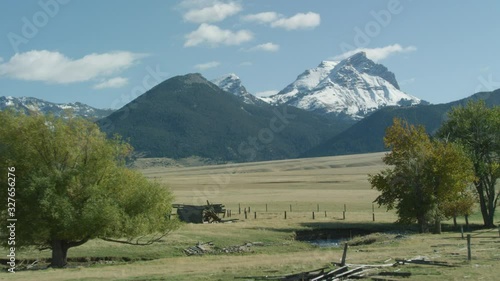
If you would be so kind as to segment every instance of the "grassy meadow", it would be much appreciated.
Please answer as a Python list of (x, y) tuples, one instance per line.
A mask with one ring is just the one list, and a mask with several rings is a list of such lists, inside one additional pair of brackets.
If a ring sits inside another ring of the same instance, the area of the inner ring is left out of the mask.
[[(233, 222), (217, 224), (184, 224), (160, 243), (148, 246), (131, 246), (96, 240), (69, 250), (70, 266), (65, 269), (21, 270), (14, 274), (0, 273), (0, 280), (230, 280), (236, 277), (281, 275), (322, 268), (340, 260), (343, 250), (339, 247), (323, 248), (295, 239), (295, 231), (319, 229), (367, 229), (374, 233), (364, 237), (352, 237), (357, 246), (350, 246), (347, 256), (347, 264), (373, 264), (394, 263), (396, 258), (409, 258), (424, 256), (434, 260), (449, 262), (459, 266), (454, 268), (423, 265), (406, 265), (384, 270), (412, 272), (411, 280), (495, 280), (500, 274), (500, 240), (498, 230), (479, 229), (471, 231), (472, 239), (472, 262), (467, 261), (466, 240), (461, 239), (460, 231), (452, 229), (450, 221), (446, 222), (443, 235), (415, 234), (414, 229), (392, 224), (397, 219), (394, 213), (375, 206), (375, 222), (372, 221), (372, 202), (378, 194), (371, 188), (367, 180), (367, 174), (378, 172), (385, 167), (381, 160), (383, 153), (225, 165), (189, 167), (153, 167), (140, 169), (147, 178), (167, 183), (175, 195), (175, 203), (191, 204), (222, 203), (231, 211)], [(199, 242), (212, 242), (216, 247), (221, 248), (259, 242), (240, 253), (219, 253), (200, 256), (186, 256), (182, 250)], [(18, 253), (18, 259), (43, 259), (51, 256), (49, 251), (23, 251)], [(476, 213), (469, 220), (474, 224), (481, 224), (481, 215)], [(243, 211), (247, 208), (251, 208), (246, 220)], [(346, 220), (343, 219), (344, 203), (346, 207)], [(463, 224), (463, 218), (459, 218), (459, 223)], [(287, 219), (283, 218), (287, 210)]]

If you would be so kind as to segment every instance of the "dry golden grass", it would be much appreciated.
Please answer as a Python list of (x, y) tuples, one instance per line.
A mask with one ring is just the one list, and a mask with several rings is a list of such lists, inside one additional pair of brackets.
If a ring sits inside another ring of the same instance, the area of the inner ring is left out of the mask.
[(234, 211), (237, 204), (241, 203), (242, 208), (254, 205), (260, 210), (265, 210), (265, 204), (268, 203), (268, 210), (280, 211), (289, 210), (289, 204), (298, 204), (299, 210), (315, 210), (318, 203), (327, 210), (343, 210), (343, 204), (348, 204), (348, 208), (352, 210), (363, 209), (371, 209), (371, 202), (377, 197), (377, 192), (371, 189), (367, 179), (367, 174), (379, 172), (385, 166), (381, 160), (383, 153), (330, 157), (275, 161), (228, 165), (195, 167), (189, 168), (151, 168), (142, 170), (146, 176), (168, 184), (176, 196), (176, 202), (188, 204), (204, 204), (206, 200), (223, 203)]

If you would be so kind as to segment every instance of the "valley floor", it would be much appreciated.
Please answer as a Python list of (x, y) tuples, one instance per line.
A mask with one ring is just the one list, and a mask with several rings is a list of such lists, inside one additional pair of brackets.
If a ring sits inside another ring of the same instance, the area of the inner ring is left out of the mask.
[[(372, 216), (372, 202), (378, 193), (371, 189), (366, 174), (378, 172), (385, 167), (381, 160), (383, 153), (371, 154), (278, 161), (217, 166), (153, 168), (142, 169), (143, 173), (149, 178), (168, 183), (176, 198), (175, 203), (194, 204), (221, 203), (231, 210), (234, 222), (217, 224), (186, 224), (157, 244), (149, 246), (130, 246), (95, 240), (69, 251), (70, 267), (66, 269), (20, 270), (16, 274), (0, 273), (0, 280), (225, 280), (232, 280), (236, 277), (255, 276), (273, 276), (294, 273), (332, 266), (332, 262), (339, 262), (342, 255), (341, 247), (323, 248), (295, 239), (295, 231), (325, 229), (364, 229), (374, 233), (364, 237), (353, 237), (358, 246), (350, 246), (347, 256), (347, 263), (360, 264), (394, 263), (397, 258), (409, 259), (420, 256), (433, 260), (449, 262), (459, 267), (444, 267), (424, 265), (407, 265), (389, 268), (385, 271), (411, 272), (411, 280), (495, 280), (500, 274), (500, 237), (497, 229), (476, 229), (470, 232), (472, 236), (472, 262), (467, 261), (466, 240), (461, 239), (460, 231), (446, 222), (443, 235), (417, 234), (414, 229), (394, 225), (395, 214), (375, 206), (375, 223)], [(186, 256), (183, 250), (199, 243), (212, 242), (215, 248), (219, 249), (250, 244), (254, 245), (238, 253), (214, 253), (201, 256)], [(43, 260), (50, 256), (50, 252), (26, 251), (19, 253), (19, 259), (40, 259), (39, 267), (44, 267)], [(478, 213), (469, 218), (476, 225), (482, 221)], [(251, 209), (245, 220), (244, 213), (245, 209)], [(248, 277), (239, 280), (253, 280)], [(344, 203), (346, 211), (343, 219)]]

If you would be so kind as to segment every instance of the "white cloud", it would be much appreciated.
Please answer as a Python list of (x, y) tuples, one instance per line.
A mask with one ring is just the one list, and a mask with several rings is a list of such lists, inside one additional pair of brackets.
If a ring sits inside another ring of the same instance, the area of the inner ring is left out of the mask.
[(0, 63), (0, 77), (7, 77), (15, 79), (33, 81), (42, 81), (48, 83), (64, 84), (87, 81), (97, 78), (113, 75), (130, 67), (145, 55), (123, 51), (119, 51), (99, 54), (93, 53), (78, 59), (69, 58), (59, 52), (55, 52), (44, 50), (34, 50), (23, 53), (16, 53), (8, 62)]
[(359, 52), (365, 52), (368, 58), (374, 61), (379, 61), (384, 59), (395, 53), (406, 53), (415, 51), (418, 49), (414, 46), (403, 47), (398, 44), (394, 44), (383, 47), (379, 48), (358, 48), (333, 57), (334, 60), (341, 60), (351, 56)]
[(282, 16), (275, 12), (261, 12), (263, 13), (253, 14), (247, 15), (242, 17), (243, 21), (256, 22), (262, 24), (267, 23), (271, 23), (277, 20), (282, 17)]
[(120, 77), (116, 77), (104, 81), (93, 86), (94, 89), (116, 88), (119, 88), (124, 86), (128, 84), (128, 79), (126, 78)]
[(274, 44), (274, 43), (269, 42), (267, 43), (261, 44), (248, 49), (248, 51), (259, 51), (274, 52), (278, 51), (280, 47), (278, 44)]
[(255, 96), (260, 97), (268, 97), (278, 93), (280, 91), (278, 90), (266, 90), (268, 91), (263, 91), (255, 93)]
[(253, 35), (250, 31), (246, 30), (242, 30), (234, 32), (230, 30), (221, 29), (217, 26), (204, 23), (199, 26), (198, 29), (190, 33), (185, 36), (186, 40), (184, 47), (191, 47), (196, 46), (202, 44), (206, 44), (214, 47), (220, 45), (238, 45), (245, 42), (249, 41), (253, 39)]
[(222, 21), (226, 18), (233, 15), (239, 13), (242, 9), (241, 5), (237, 3), (233, 2), (224, 3), (219, 1), (203, 3), (203, 1), (197, 5), (209, 4), (209, 6), (202, 7), (204, 6), (193, 7), (194, 3), (191, 5), (191, 9), (187, 11), (184, 15), (184, 19), (189, 22), (200, 23), (217, 22)]
[(288, 30), (305, 29), (309, 29), (314, 28), (319, 25), (321, 20), (319, 14), (312, 12), (306, 13), (299, 13), (291, 17), (287, 18), (281, 18), (274, 21), (271, 24), (272, 27), (279, 27)]
[(207, 63), (199, 64), (195, 65), (194, 68), (201, 71), (206, 70), (212, 68), (218, 67), (220, 64), (220, 62), (216, 61), (212, 61)]

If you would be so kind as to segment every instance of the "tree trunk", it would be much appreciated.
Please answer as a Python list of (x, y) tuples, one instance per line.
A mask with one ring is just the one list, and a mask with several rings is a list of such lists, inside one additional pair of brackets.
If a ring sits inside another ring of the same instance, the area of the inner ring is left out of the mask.
[(428, 231), (427, 225), (427, 221), (424, 216), (419, 215), (417, 218), (417, 220), (419, 228), (419, 232), (422, 233), (427, 233)]
[(494, 220), (494, 210), (495, 210), (494, 206), (489, 206), (489, 212), (484, 225), (489, 228), (493, 228), (495, 227)]
[(495, 199), (496, 195), (495, 190), (495, 183), (491, 183), (489, 184), (493, 184), (488, 187), (485, 188), (489, 188), (488, 205), (488, 215), (487, 220), (485, 224), (485, 226), (491, 228), (495, 227), (494, 222), (494, 217), (496, 205)]
[(457, 219), (455, 214), (453, 217), (453, 222), (455, 230), (457, 227)]
[[(484, 226), (490, 228), (494, 227), (494, 220), (495, 204), (494, 200), (495, 196), (495, 189), (490, 188), (486, 186), (482, 183), (481, 183), (477, 186), (476, 187), (479, 195), (480, 207), (483, 219)], [(486, 193), (484, 188), (489, 188), (489, 193), (490, 191), (489, 197)]]
[(66, 266), (67, 262), (67, 252), (69, 248), (67, 242), (63, 240), (53, 240), (52, 243), (52, 256), (51, 265), (49, 266), (56, 268), (61, 268)]
[(441, 222), (440, 218), (436, 217), (434, 223), (434, 234), (441, 234), (442, 232), (441, 226)]
[(476, 188), (479, 196), (480, 205), (480, 209), (482, 214), (484, 226), (487, 227), (494, 227), (494, 212), (495, 208), (493, 200), (492, 196), (488, 196), (484, 194), (486, 193), (484, 189), (489, 187), (484, 186), (484, 183), (480, 182), (476, 184)]
[(467, 214), (463, 217), (465, 217), (466, 227), (466, 231), (469, 231), (469, 225), (468, 214)]
[(75, 241), (59, 240), (56, 239), (51, 241), (52, 254), (51, 267), (57, 268), (61, 268), (66, 266), (67, 264), (67, 252), (69, 248), (76, 247), (81, 245), (85, 243), (90, 239), (88, 237), (79, 241)]

